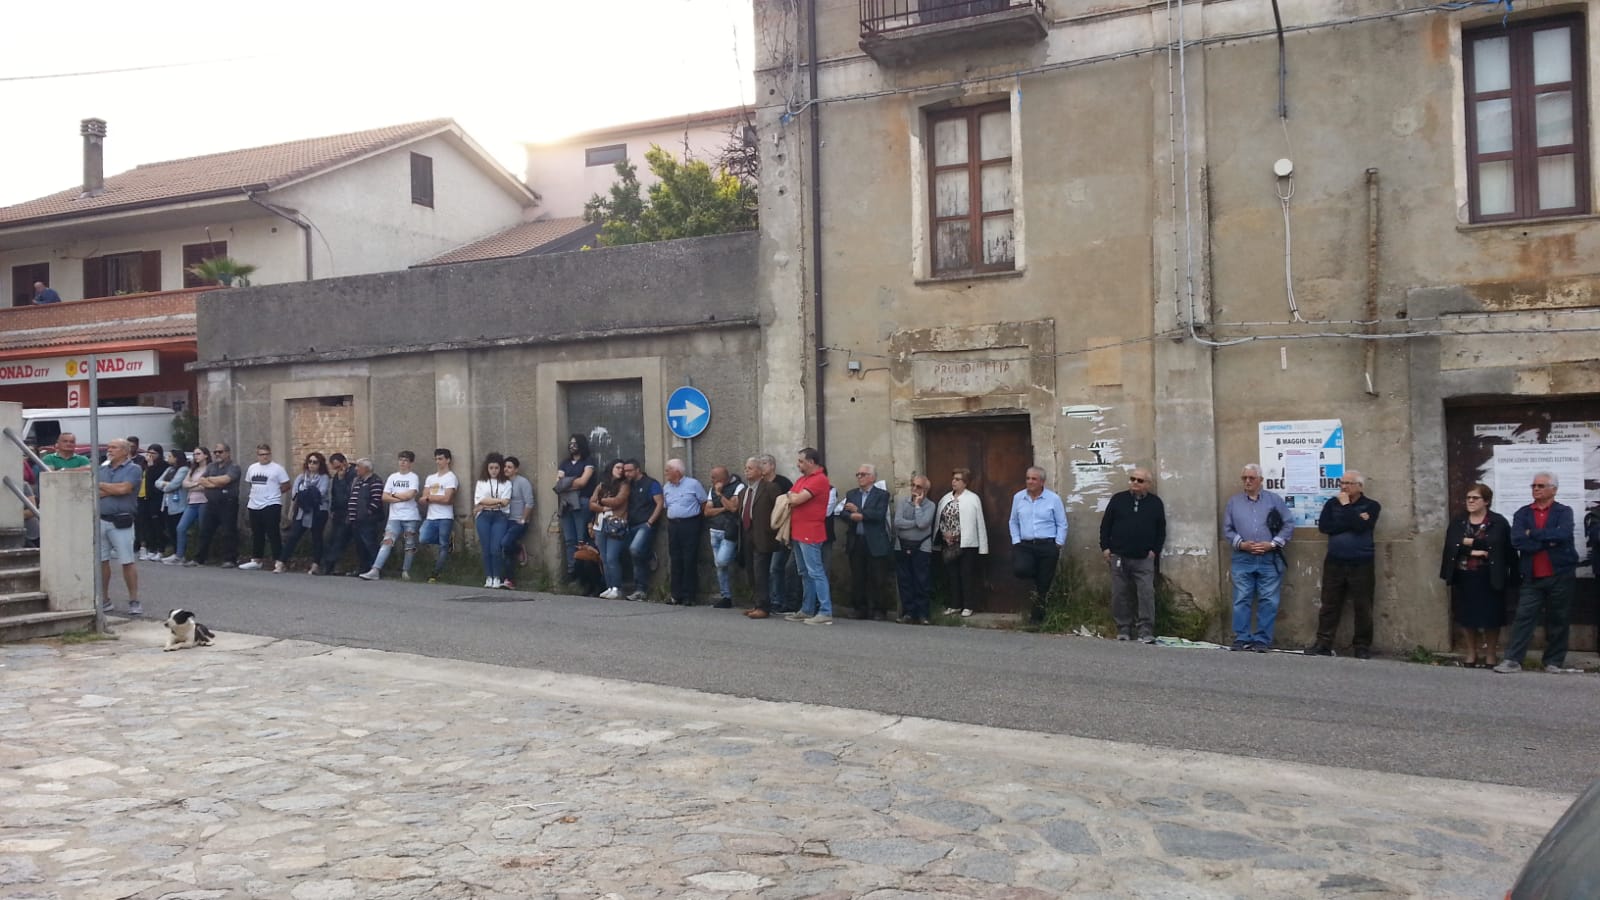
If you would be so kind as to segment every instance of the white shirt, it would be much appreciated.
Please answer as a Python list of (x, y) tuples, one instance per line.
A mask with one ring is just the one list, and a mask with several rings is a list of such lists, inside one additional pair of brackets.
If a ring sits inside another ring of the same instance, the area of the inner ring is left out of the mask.
[[(404, 473), (396, 472), (387, 477), (383, 491), (388, 494), (419, 490), (421, 484), (421, 479), (417, 472)], [(419, 521), (422, 517), (414, 496), (412, 500), (389, 503), (389, 519), (395, 521)]]
[(244, 480), (249, 486), (248, 509), (257, 510), (276, 505), (281, 506), (283, 495), (282, 486), (290, 482), (290, 478), (284, 468), (277, 462), (262, 463), (256, 462), (248, 467)]
[[(485, 498), (500, 498), (509, 499), (511, 495), (512, 485), (509, 481), (491, 479), (477, 481), (475, 487), (474, 501), (475, 505), (481, 504)], [(491, 508), (502, 512), (506, 511), (506, 506)]]
[(459, 490), (459, 480), (453, 472), (437, 473), (428, 476), (425, 481), (424, 496), (429, 500), (426, 516), (427, 520), (452, 519), (454, 511), (453, 504), (446, 504), (441, 501), (445, 492), (454, 489)]

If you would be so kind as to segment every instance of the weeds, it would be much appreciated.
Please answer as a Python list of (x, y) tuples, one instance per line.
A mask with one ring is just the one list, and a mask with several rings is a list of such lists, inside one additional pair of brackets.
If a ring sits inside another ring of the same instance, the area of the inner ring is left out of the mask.
[[(1115, 637), (1116, 629), (1111, 610), (1111, 594), (1109, 585), (1090, 578), (1087, 566), (1072, 555), (1064, 555), (1058, 567), (1057, 576), (1047, 597), (1045, 619), (1039, 631), (1051, 633), (1075, 633), (1081, 628), (1103, 637)], [(1213, 630), (1225, 630), (1227, 618), (1226, 609), (1215, 615), (1197, 602), (1193, 595), (1175, 588), (1166, 576), (1157, 576), (1155, 584), (1155, 627), (1158, 634), (1181, 637), (1190, 640), (1205, 640), (1212, 636)]]
[(1409, 662), (1432, 665), (1437, 665), (1442, 661), (1440, 657), (1432, 651), (1419, 643), (1405, 655), (1404, 659)]
[(65, 645), (75, 645), (119, 639), (115, 634), (97, 632), (93, 630), (78, 630), (65, 632), (51, 639)]

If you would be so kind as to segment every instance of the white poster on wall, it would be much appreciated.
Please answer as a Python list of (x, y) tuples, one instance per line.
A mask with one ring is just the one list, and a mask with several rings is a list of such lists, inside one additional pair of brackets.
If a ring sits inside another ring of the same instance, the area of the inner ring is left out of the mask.
[(1584, 460), (1586, 449), (1580, 442), (1498, 445), (1494, 446), (1493, 487), (1495, 494), (1495, 508), (1510, 521), (1516, 509), (1532, 501), (1530, 487), (1534, 476), (1541, 472), (1549, 472), (1558, 478), (1557, 500), (1574, 510), (1575, 545), (1581, 558), (1587, 555), (1586, 543), (1582, 528), (1585, 507)]
[(1292, 511), (1294, 526), (1315, 528), (1323, 505), (1339, 492), (1338, 482), (1344, 471), (1344, 438), (1341, 419), (1262, 422), (1258, 424), (1260, 459), (1266, 488), (1280, 494)]

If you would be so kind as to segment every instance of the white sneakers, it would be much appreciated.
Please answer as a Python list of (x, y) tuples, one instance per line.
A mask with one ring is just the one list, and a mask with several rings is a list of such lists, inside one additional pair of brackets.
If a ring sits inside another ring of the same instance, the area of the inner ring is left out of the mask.
[(380, 579), (380, 572), (376, 569), (369, 569), (368, 571), (358, 574), (358, 578), (368, 581), (375, 581)]
[(285, 563), (281, 561), (274, 562), (273, 572), (276, 574), (281, 574), (286, 572), (286, 567)]
[(484, 588), (489, 589), (497, 589), (502, 587), (503, 583), (501, 579), (487, 578), (484, 584)]
[(160, 563), (167, 565), (181, 565), (183, 561), (175, 554), (160, 558)]
[(969, 618), (973, 615), (973, 611), (967, 608), (963, 608), (960, 612), (960, 616), (964, 618)]
[(615, 587), (610, 587), (600, 593), (599, 597), (602, 599), (608, 599), (612, 600), (619, 599), (621, 595), (619, 589)]
[(262, 568), (261, 563), (253, 559), (247, 562), (242, 563), (236, 567), (240, 570), (258, 570)]

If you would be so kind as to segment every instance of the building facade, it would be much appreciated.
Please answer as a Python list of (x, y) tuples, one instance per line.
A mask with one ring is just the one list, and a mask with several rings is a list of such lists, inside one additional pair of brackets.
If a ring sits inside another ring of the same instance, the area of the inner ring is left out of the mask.
[[(537, 494), (529, 551), (554, 566), (561, 540), (544, 529), (555, 508), (551, 488), (570, 433), (587, 434), (597, 459), (636, 458), (656, 478), (666, 458), (688, 457), (702, 474), (717, 462), (738, 469), (755, 444), (758, 418), (751, 372), (761, 346), (754, 286), (756, 236), (741, 234), (598, 250), (491, 260), (208, 294), (197, 305), (202, 436), (244, 448), (266, 440), (291, 469), (310, 451), (372, 457), (381, 473), (393, 472), (397, 452), (408, 448), (427, 460), (435, 447), (451, 448), (463, 483), (475, 477), (484, 456), (491, 451), (518, 456)], [(710, 424), (691, 446), (669, 432), (665, 404), (673, 389), (692, 381), (714, 405)], [(464, 519), (472, 504), (470, 489), (457, 496), (457, 514)]]
[[(880, 0), (801, 4), (756, 0), (762, 185), (761, 281), (770, 316), (763, 343), (763, 442), (772, 447), (822, 442), (839, 466), (874, 461), (899, 490), (919, 471), (941, 486), (957, 464), (974, 469), (995, 548), (986, 573), (991, 611), (1017, 611), (1025, 599), (1007, 564), (1005, 517), (1028, 463), (1039, 463), (1068, 504), (1070, 554), (1094, 562), (1099, 514), (1135, 464), (1153, 469), (1170, 519), (1162, 570), (1177, 590), (1212, 608), (1228, 603), (1230, 550), (1220, 537), (1221, 510), (1245, 463), (1260, 462), (1297, 509), (1277, 636), (1281, 644), (1309, 643), (1315, 629), (1324, 543), (1313, 522), (1344, 468), (1359, 469), (1384, 509), (1377, 535), (1378, 646), (1450, 648), (1450, 600), (1439, 578), (1442, 534), (1472, 481), (1501, 485), (1494, 507), (1506, 515), (1528, 501), (1529, 466), (1563, 472), (1563, 499), (1585, 508), (1600, 497), (1600, 423), (1595, 198), (1590, 149), (1596, 3), (1465, 4), (1458, 10), (1364, 0), (1281, 3), (1281, 29), (1264, 3), (1106, 2), (1091, 10), (1060, 0)], [(1574, 646), (1594, 648), (1595, 591), (1584, 570)]]

